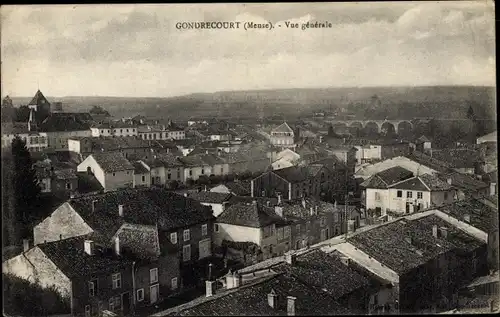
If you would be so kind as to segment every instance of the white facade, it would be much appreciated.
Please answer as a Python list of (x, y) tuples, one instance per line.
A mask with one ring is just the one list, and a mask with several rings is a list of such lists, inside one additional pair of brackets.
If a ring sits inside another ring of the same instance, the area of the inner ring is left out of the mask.
[(375, 160), (379, 160), (382, 159), (382, 146), (378, 145), (368, 145), (364, 146), (354, 146), (358, 151), (356, 152), (356, 156), (357, 162), (358, 164)]
[(89, 130), (73, 131), (67, 131), (47, 132), (48, 144), (48, 148), (56, 150), (60, 150), (64, 151), (69, 150), (68, 145), (68, 139), (76, 137), (91, 137), (92, 133), (90, 129)]
[[(17, 134), (21, 139), (25, 141), (28, 150), (34, 152), (38, 152), (48, 148), (48, 140), (47, 133), (43, 132), (30, 132), (28, 133)], [(2, 148), (7, 148), (11, 147), (12, 141), (17, 135), (11, 134), (2, 134)]]
[(91, 136), (94, 137), (99, 137), (112, 136), (119, 137), (136, 136), (138, 135), (138, 131), (137, 127), (131, 126), (119, 127), (105, 126), (102, 126), (98, 127), (93, 127), (89, 130), (91, 130)]
[(185, 131), (181, 130), (174, 130), (170, 131), (167, 131), (167, 137), (168, 139), (181, 140), (185, 139)]
[(78, 165), (77, 170), (79, 172), (88, 172), (89, 170), (93, 173), (95, 177), (101, 184), (105, 191), (109, 191), (116, 190), (122, 188), (129, 188), (133, 187), (134, 181), (134, 169), (112, 172), (107, 172), (103, 170), (95, 160), (92, 155), (89, 155), (83, 162)]
[(369, 178), (373, 175), (393, 167), (399, 166), (408, 170), (416, 174), (437, 174), (437, 171), (426, 166), (420, 164), (412, 160), (402, 156), (398, 156), (391, 159), (384, 160), (384, 161), (373, 164), (367, 165), (355, 172), (355, 177), (359, 177), (365, 179)]

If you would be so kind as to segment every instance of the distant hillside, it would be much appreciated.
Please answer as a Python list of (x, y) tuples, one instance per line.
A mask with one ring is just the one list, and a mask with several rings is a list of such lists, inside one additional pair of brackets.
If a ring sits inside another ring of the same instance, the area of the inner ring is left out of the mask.
[[(431, 116), (447, 118), (459, 118), (464, 117), (469, 106), (473, 106), (476, 115), (480, 117), (496, 117), (495, 89), (491, 87), (463, 87), (457, 86), (443, 87), (370, 87), (348, 88), (287, 89), (248, 91), (233, 91), (210, 93), (199, 93), (182, 96), (166, 98), (94, 97), (66, 97), (56, 98), (48, 97), (49, 101), (62, 101), (65, 111), (88, 111), (95, 105), (100, 106), (115, 116), (132, 116), (138, 114), (157, 117), (170, 117), (176, 119), (186, 119), (192, 116), (241, 117), (252, 117), (278, 115), (293, 117), (308, 115), (313, 111), (342, 109), (361, 118), (382, 117), (412, 118), (418, 116)], [(31, 98), (12, 98), (15, 105), (27, 103)], [(375, 95), (378, 101), (374, 107), (372, 100)]]

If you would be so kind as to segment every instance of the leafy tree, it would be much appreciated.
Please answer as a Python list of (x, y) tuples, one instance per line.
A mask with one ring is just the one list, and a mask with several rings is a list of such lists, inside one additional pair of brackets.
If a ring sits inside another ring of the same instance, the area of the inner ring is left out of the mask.
[(18, 137), (15, 137), (12, 142), (13, 176), (12, 178), (14, 202), (14, 212), (18, 221), (25, 226), (24, 228), (23, 237), (28, 233), (30, 222), (37, 216), (36, 212), (39, 201), (41, 190), (38, 184), (38, 181), (35, 170), (33, 167), (31, 156), (26, 146), (25, 141)]
[(24, 105), (22, 106), (21, 106), (15, 110), (15, 115), (14, 115), (16, 123), (17, 122), (28, 122), (30, 113), (30, 110), (28, 106)]
[(99, 114), (101, 115), (110, 116), (109, 112), (103, 109), (102, 107), (94, 105), (89, 112), (89, 113), (94, 114)]
[(174, 181), (170, 181), (169, 184), (169, 188), (173, 190), (175, 190), (179, 188), (179, 182), (176, 180), (172, 180)]
[(13, 173), (13, 162), (11, 153), (2, 153), (1, 159), (2, 179), (2, 226), (3, 246), (13, 245), (19, 241), (18, 230), (16, 230), (16, 226), (18, 226), (16, 214), (14, 208)]
[(473, 110), (472, 106), (469, 106), (467, 113), (467, 118), (473, 121), (475, 121), (476, 117), (475, 116), (474, 110)]

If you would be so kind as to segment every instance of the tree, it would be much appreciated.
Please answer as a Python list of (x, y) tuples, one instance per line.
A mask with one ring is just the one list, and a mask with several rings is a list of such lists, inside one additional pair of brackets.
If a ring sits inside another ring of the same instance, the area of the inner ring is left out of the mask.
[(93, 114), (97, 114), (101, 115), (110, 116), (109, 112), (103, 109), (102, 107), (94, 105), (89, 112), (89, 113)]
[(473, 121), (475, 121), (476, 117), (475, 116), (474, 110), (473, 110), (472, 106), (469, 106), (467, 113), (467, 118)]
[(25, 226), (23, 229), (27, 231), (22, 234), (24, 237), (30, 231), (29, 227), (31, 223), (37, 216), (36, 212), (39, 201), (41, 190), (38, 184), (38, 181), (35, 170), (33, 167), (31, 156), (26, 146), (26, 142), (17, 136), (12, 142), (13, 176), (12, 178), (14, 202), (14, 212), (18, 221)]

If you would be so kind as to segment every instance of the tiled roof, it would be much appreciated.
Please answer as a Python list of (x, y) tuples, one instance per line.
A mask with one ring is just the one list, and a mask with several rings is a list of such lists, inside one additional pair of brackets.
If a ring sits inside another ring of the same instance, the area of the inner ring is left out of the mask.
[(283, 262), (277, 266), (273, 266), (273, 270), (280, 272), (285, 272), (294, 276), (307, 285), (315, 287), (319, 289), (325, 289), (333, 298), (337, 300), (357, 290), (367, 288), (370, 284), (369, 280), (351, 268), (341, 262), (340, 258), (334, 255), (330, 255), (320, 250), (315, 250), (298, 256), (294, 265)]
[(95, 153), (91, 155), (99, 165), (105, 172), (112, 172), (128, 170), (134, 170), (134, 166), (128, 161), (122, 153), (110, 152), (106, 152), (102, 153)]
[(362, 183), (361, 186), (368, 188), (387, 188), (409, 178), (413, 177), (413, 173), (406, 169), (399, 166), (395, 166), (378, 173), (374, 175)]
[(169, 154), (157, 154), (155, 157), (150, 159), (146, 160), (146, 164), (151, 167), (179, 167), (183, 166), (182, 164), (176, 156)]
[(483, 161), (477, 151), (469, 149), (462, 149), (448, 149), (432, 150), (432, 157), (441, 161), (446, 162), (453, 168), (474, 168), (476, 165), (476, 163)]
[(206, 191), (201, 191), (199, 192), (193, 192), (188, 194), (188, 197), (197, 201), (204, 203), (222, 204), (224, 202), (229, 201), (229, 200), (232, 196), (232, 194), (226, 193), (221, 193)]
[(342, 169), (346, 168), (346, 165), (335, 156), (330, 156), (330, 157), (317, 160), (311, 163), (312, 164), (321, 164), (323, 165), (328, 169), (333, 172), (337, 169)]
[[(498, 211), (476, 199), (469, 199), (467, 200), (457, 201), (451, 204), (444, 206), (438, 208), (439, 210), (448, 214), (461, 221), (466, 222), (479, 229), (487, 233), (491, 232), (496, 229), (498, 229)], [(469, 220), (465, 221), (465, 215), (469, 215)]]
[(74, 131), (83, 131), (90, 130), (90, 127), (88, 123), (84, 121), (75, 114), (63, 113), (51, 113), (39, 126), (39, 131), (46, 132)]
[(55, 169), (54, 171), (54, 175), (56, 179), (63, 180), (68, 180), (75, 179), (77, 178), (75, 169)]
[(158, 230), (153, 226), (133, 225), (129, 224), (125, 224), (116, 232), (115, 237), (119, 238), (120, 247), (125, 248), (133, 254), (142, 259), (152, 259), (157, 258), (160, 254), (160, 247), (159, 243)]
[(276, 198), (262, 197), (239, 196), (231, 196), (229, 200), (229, 204), (231, 205), (241, 203), (252, 203), (252, 201), (256, 201), (260, 204), (265, 205), (269, 202), (269, 206), (274, 206), (278, 204), (278, 199)]
[(91, 137), (79, 138), (80, 142), (86, 145), (90, 145), (90, 152), (105, 151), (113, 151), (122, 149), (137, 148), (141, 148), (146, 149), (152, 147), (155, 143), (147, 141), (135, 136), (130, 136), (128, 137)]
[(451, 185), (432, 174), (424, 174), (398, 183), (393, 186), (390, 186), (390, 188), (402, 189), (411, 190), (427, 191), (429, 190), (434, 191), (438, 191), (449, 190), (453, 187)]
[[(435, 215), (431, 215), (413, 220), (403, 219), (362, 232), (349, 238), (348, 241), (362, 251), (399, 274), (403, 274), (435, 258), (440, 254), (453, 250), (465, 251), (469, 252), (483, 245), (483, 242), (478, 240), (461, 230), (451, 225), (446, 221)], [(438, 226), (438, 228), (446, 227), (448, 231), (447, 237), (439, 236), (435, 238), (432, 233), (433, 224)], [(412, 242), (405, 239), (412, 236)]]
[(146, 174), (150, 171), (140, 162), (142, 161), (134, 161), (132, 164), (134, 168), (134, 173), (137, 174)]
[[(109, 238), (125, 223), (148, 225), (157, 225), (159, 229), (168, 231), (173, 229), (191, 226), (198, 223), (207, 222), (213, 218), (211, 209), (192, 199), (171, 192), (161, 188), (137, 188), (110, 192), (94, 195), (80, 197), (69, 200), (70, 204), (91, 227), (102, 235)], [(118, 217), (118, 205), (123, 205), (124, 217)], [(92, 213), (92, 201), (95, 201), (95, 211)]]
[(435, 175), (431, 174), (422, 174), (424, 175), (419, 175), (420, 180), (428, 187), (432, 190), (438, 191), (443, 190), (448, 190), (452, 188), (452, 187), (448, 182), (441, 179)]
[(276, 223), (286, 223), (283, 219), (276, 214), (274, 208), (268, 207), (256, 202), (257, 203), (239, 203), (232, 205), (223, 211), (216, 219), (217, 222), (241, 226), (260, 228)]
[[(295, 315), (340, 315), (349, 313), (347, 309), (341, 306), (330, 296), (325, 293), (308, 286), (300, 281), (296, 276), (284, 274), (278, 274), (273, 276), (266, 278), (256, 283), (241, 286), (233, 291), (229, 290), (226, 294), (212, 300), (203, 298), (200, 304), (182, 310), (178, 313), (174, 313), (182, 316), (205, 315), (220, 316), (241, 315), (272, 316), (287, 315), (287, 296), (294, 296), (296, 299)], [(268, 303), (268, 294), (273, 291), (277, 296), (278, 306), (275, 308), (270, 307)]]
[(459, 188), (467, 192), (467, 191), (471, 191), (473, 192), (489, 187), (489, 185), (466, 174), (464, 174), (457, 172), (453, 172), (447, 175), (443, 175), (443, 177), (447, 177), (451, 178), (452, 182), (452, 186)]
[(289, 133), (293, 133), (293, 131), (291, 127), (285, 122), (279, 126), (275, 128), (270, 132), (274, 133), (272, 132), (284, 133), (288, 132)]
[(194, 156), (190, 156), (180, 157), (179, 160), (183, 165), (185, 167), (198, 167), (205, 166), (209, 165), (206, 161), (202, 159), (201, 155), (192, 155)]
[(96, 251), (94, 255), (89, 255), (84, 252), (84, 246), (85, 236), (81, 236), (37, 245), (56, 266), (69, 278), (78, 278), (93, 275), (117, 272), (124, 268), (132, 265), (132, 262), (122, 257), (117, 256), (112, 253), (106, 254)]
[(227, 188), (228, 187), (231, 192), (238, 196), (243, 196), (250, 195), (250, 191), (251, 191), (250, 185), (251, 185), (249, 181), (239, 181), (235, 182), (228, 182), (224, 184)]

